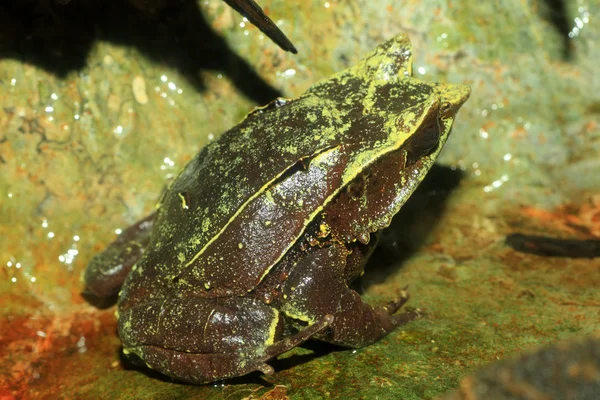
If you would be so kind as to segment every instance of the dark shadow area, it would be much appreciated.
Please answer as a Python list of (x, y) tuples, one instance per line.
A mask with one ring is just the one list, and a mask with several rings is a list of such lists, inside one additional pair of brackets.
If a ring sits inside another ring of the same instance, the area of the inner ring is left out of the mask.
[(427, 176), (401, 209), (394, 217), (390, 226), (384, 230), (379, 243), (365, 268), (365, 274), (353, 284), (353, 288), (361, 292), (367, 289), (370, 285), (383, 282), (401, 266), (405, 260), (411, 257), (423, 244), (446, 210), (447, 199), (460, 182), (463, 176), (462, 171), (434, 164)]
[(268, 362), (268, 364), (272, 366), (276, 372), (284, 371), (309, 362), (328, 354), (336, 350), (339, 351), (344, 349), (331, 344), (314, 340), (310, 340), (299, 346), (300, 347), (313, 350), (313, 353), (300, 355), (297, 354), (283, 358), (275, 359)]
[(570, 39), (568, 35), (571, 30), (571, 18), (569, 18), (566, 7), (565, 0), (544, 0), (545, 6), (541, 13), (542, 17), (552, 24), (555, 29), (559, 32), (563, 42), (563, 58), (569, 61), (572, 57), (572, 48)]
[[(320, 340), (312, 339), (305, 342), (298, 346), (299, 347), (312, 351), (314, 353), (305, 356), (310, 356), (314, 359), (332, 353), (344, 351), (352, 350), (352, 348), (339, 345), (322, 341)], [(301, 363), (294, 363), (289, 366), (290, 369), (293, 366), (300, 364)], [(281, 369), (287, 369), (286, 367)]]
[(74, 0), (64, 5), (51, 0), (20, 0), (0, 3), (0, 59), (9, 58), (36, 65), (61, 77), (86, 65), (88, 54), (95, 41), (100, 40), (126, 46), (132, 46), (157, 63), (163, 63), (180, 71), (200, 91), (206, 89), (199, 72), (203, 70), (219, 71), (226, 75), (245, 96), (259, 104), (265, 104), (281, 94), (260, 77), (246, 61), (232, 51), (225, 40), (211, 29), (195, 1), (176, 2), (156, 14), (146, 13), (135, 8), (126, 0)]
[(506, 245), (520, 252), (543, 256), (554, 257), (587, 258), (591, 258), (600, 257), (600, 240), (596, 240), (592, 239), (588, 240), (566, 239), (516, 233), (507, 236), (506, 241)]

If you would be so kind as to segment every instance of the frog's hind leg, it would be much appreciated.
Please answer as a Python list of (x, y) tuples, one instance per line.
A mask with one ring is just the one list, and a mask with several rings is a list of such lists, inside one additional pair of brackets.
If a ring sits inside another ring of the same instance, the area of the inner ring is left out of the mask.
[(256, 370), (270, 375), (273, 371), (266, 361), (293, 348), (322, 330), (332, 322), (332, 317), (328, 315), (295, 335), (279, 340), (283, 330), (283, 320), (277, 310), (257, 300), (241, 297), (214, 299), (192, 296), (147, 302), (119, 312), (119, 331), (124, 347), (124, 354), (134, 353), (149, 367), (178, 380), (199, 384), (244, 375)]
[(84, 273), (83, 278), (85, 282), (85, 289), (83, 295), (92, 296), (99, 299), (110, 299), (117, 295), (125, 279), (131, 270), (133, 266), (140, 258), (145, 248), (148, 244), (152, 230), (157, 214), (155, 212), (138, 221), (126, 229), (118, 236), (116, 240), (109, 244), (105, 250), (92, 258), (89, 263)]
[(361, 347), (376, 342), (397, 327), (417, 318), (420, 314), (418, 310), (398, 314), (394, 314), (408, 299), (408, 295), (403, 291), (400, 297), (383, 307), (375, 308), (364, 302), (358, 293), (348, 287), (343, 274), (348, 253), (344, 245), (335, 244), (329, 247), (322, 248), (314, 247), (307, 250), (307, 254), (294, 266), (283, 285), (281, 311), (292, 319), (304, 321), (317, 321), (329, 314), (333, 315), (334, 321), (326, 331), (320, 333), (317, 338), (340, 345), (352, 347)]

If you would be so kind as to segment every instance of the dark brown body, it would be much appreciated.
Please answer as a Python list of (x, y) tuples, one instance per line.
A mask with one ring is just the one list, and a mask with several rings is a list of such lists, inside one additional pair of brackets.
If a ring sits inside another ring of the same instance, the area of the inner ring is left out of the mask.
[[(404, 35), (383, 44), (360, 64), (312, 87), (301, 97), (292, 101), (278, 100), (249, 114), (243, 121), (205, 148), (186, 166), (162, 197), (148, 245), (128, 274), (119, 297), (119, 332), (126, 354), (134, 354), (152, 368), (177, 379), (198, 384), (245, 374), (255, 370), (272, 373), (266, 361), (312, 337), (349, 347), (360, 347), (376, 342), (398, 326), (418, 316), (418, 311), (395, 314), (409, 297), (400, 289), (398, 298), (382, 307), (370, 307), (349, 285), (360, 274), (376, 242), (378, 232), (389, 225), (392, 218), (425, 176), (447, 139), (456, 113), (470, 92), (465, 86), (432, 84), (409, 78), (410, 46)], [(95, 258), (85, 280), (89, 291), (100, 294), (117, 261), (111, 247)], [(139, 225), (126, 232), (140, 232), (141, 239), (148, 234)], [(122, 240), (113, 246), (127, 249)]]

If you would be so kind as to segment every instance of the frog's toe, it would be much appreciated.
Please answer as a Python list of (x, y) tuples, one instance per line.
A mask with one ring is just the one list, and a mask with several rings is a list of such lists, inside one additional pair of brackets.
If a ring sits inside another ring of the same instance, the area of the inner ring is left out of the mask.
[(274, 372), (274, 368), (269, 365), (265, 363), (261, 363), (257, 365), (256, 369), (266, 375), (272, 375)]
[(407, 288), (406, 286), (401, 292), (399, 297), (393, 301), (390, 302), (382, 308), (391, 316), (391, 321), (394, 326), (399, 326), (407, 323), (415, 319), (419, 318), (425, 314), (423, 310), (416, 308), (411, 309), (404, 312), (400, 314), (395, 314), (409, 299), (410, 297), (406, 290)]
[(425, 315), (425, 313), (423, 310), (416, 308), (418, 309), (412, 309), (400, 314), (394, 315), (391, 317), (393, 325), (398, 326), (403, 325), (411, 321), (419, 318)]
[(407, 291), (406, 292), (407, 287), (405, 287), (401, 292), (399, 297), (398, 298), (394, 300), (389, 302), (386, 306), (383, 307), (388, 314), (391, 315), (395, 314), (409, 299), (410, 297)]

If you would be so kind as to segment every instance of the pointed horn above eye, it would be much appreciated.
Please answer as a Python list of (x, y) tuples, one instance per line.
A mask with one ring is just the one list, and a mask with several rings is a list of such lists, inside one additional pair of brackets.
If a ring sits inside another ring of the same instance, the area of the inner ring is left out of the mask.
[(405, 34), (400, 34), (383, 43), (379, 46), (360, 63), (355, 68), (363, 71), (362, 73), (371, 77), (380, 82), (396, 82), (412, 75), (412, 48), (409, 37)]

